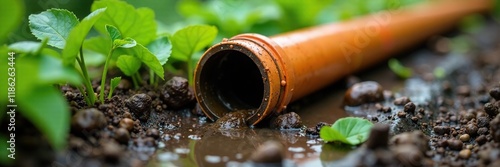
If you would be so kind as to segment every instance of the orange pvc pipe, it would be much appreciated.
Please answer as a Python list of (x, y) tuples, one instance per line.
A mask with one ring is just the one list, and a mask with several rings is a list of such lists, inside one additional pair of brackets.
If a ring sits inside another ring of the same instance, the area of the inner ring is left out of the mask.
[(249, 112), (248, 123), (254, 125), (270, 115), (279, 113), (285, 109), (287, 104), (319, 89), (347, 75), (368, 67), (386, 59), (393, 54), (425, 40), (429, 37), (443, 32), (450, 28), (462, 18), (470, 14), (489, 11), (493, 5), (493, 0), (442, 0), (431, 1), (406, 9), (382, 12), (345, 22), (323, 25), (290, 32), (274, 36), (269, 38), (258, 34), (243, 34), (224, 40), (208, 49), (198, 63), (194, 77), (196, 98), (205, 114), (211, 119), (215, 120), (227, 113), (238, 110), (245, 110)]

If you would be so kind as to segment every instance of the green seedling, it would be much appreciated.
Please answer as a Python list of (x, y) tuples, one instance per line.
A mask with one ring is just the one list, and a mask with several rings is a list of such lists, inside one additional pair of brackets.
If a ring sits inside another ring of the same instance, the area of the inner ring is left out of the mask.
[[(156, 56), (162, 66), (164, 66), (168, 60), (171, 55), (172, 51), (172, 45), (168, 37), (164, 36), (160, 37), (149, 44), (147, 46), (148, 50), (151, 51), (152, 54)], [(155, 85), (156, 87), (158, 83), (155, 74), (154, 76), (154, 71), (150, 70), (150, 85)]]
[(110, 100), (114, 91), (121, 81), (121, 77), (115, 77), (111, 79), (110, 86), (110, 91), (108, 95), (108, 100)]
[(86, 92), (84, 92), (82, 87), (78, 86), (78, 88), (84, 96), (88, 106), (95, 104), (95, 96), (88, 73), (83, 55), (82, 48), (83, 41), (93, 25), (106, 9), (104, 8), (93, 12), (86, 17), (80, 22), (72, 12), (62, 9), (50, 9), (39, 14), (33, 14), (29, 16), (30, 27), (32, 34), (41, 40), (48, 39), (48, 45), (52, 46), (59, 49), (63, 49), (62, 54), (62, 60), (65, 66), (72, 66), (76, 60), (81, 70)]
[(200, 25), (196, 25), (192, 26), (188, 26), (176, 32), (172, 37), (172, 46), (173, 44), (172, 53), (172, 57), (183, 62), (187, 63), (188, 79), (191, 86), (193, 83), (193, 73), (195, 66), (195, 64), (193, 60), (193, 56), (195, 53), (200, 51), (207, 46), (212, 43), (215, 38), (217, 34), (217, 30), (214, 26)]
[(391, 70), (399, 77), (405, 79), (410, 78), (412, 75), (412, 69), (410, 68), (408, 68), (402, 65), (397, 59), (392, 58), (388, 61), (388, 65)]
[(362, 118), (352, 117), (345, 117), (347, 118), (342, 118), (336, 121), (331, 127), (323, 126), (320, 130), (320, 136), (324, 141), (331, 142), (340, 142), (346, 144), (353, 145), (357, 145), (362, 143), (366, 141), (368, 137), (370, 131), (373, 125), (370, 121)]
[(104, 66), (103, 72), (101, 77), (101, 81), (100, 92), (99, 94), (101, 103), (104, 103), (104, 93), (107, 74), (109, 64), (114, 51), (118, 48), (131, 48), (136, 46), (137, 45), (136, 41), (130, 38), (123, 39), (121, 35), (121, 34), (117, 28), (111, 25), (105, 25), (105, 27), (112, 42), (112, 45), (110, 50), (107, 56), (106, 55), (106, 60)]

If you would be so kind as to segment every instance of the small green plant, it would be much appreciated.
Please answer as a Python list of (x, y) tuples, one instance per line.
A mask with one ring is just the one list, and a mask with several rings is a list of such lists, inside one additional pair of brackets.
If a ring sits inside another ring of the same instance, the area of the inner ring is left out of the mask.
[(88, 105), (93, 105), (95, 102), (95, 97), (90, 78), (85, 64), (85, 60), (83, 54), (82, 45), (85, 38), (92, 27), (106, 9), (102, 8), (91, 13), (80, 22), (72, 12), (62, 9), (50, 9), (39, 14), (34, 14), (29, 16), (30, 27), (32, 34), (41, 40), (48, 39), (48, 45), (49, 45), (62, 50), (62, 58), (64, 65), (71, 66), (77, 61), (81, 71), (85, 90), (80, 86), (76, 86), (83, 94)]
[(347, 118), (342, 118), (336, 121), (331, 127), (327, 126), (323, 126), (320, 130), (320, 136), (324, 141), (331, 142), (339, 142), (351, 145), (357, 145), (366, 141), (368, 137), (370, 131), (373, 125), (370, 121), (362, 118), (352, 117), (345, 117)]
[(212, 43), (215, 38), (217, 34), (217, 30), (214, 26), (200, 25), (195, 25), (193, 26), (188, 26), (175, 32), (171, 39), (172, 39), (172, 46), (173, 44), (172, 53), (172, 58), (185, 62), (187, 64), (187, 68), (189, 84), (192, 85), (193, 83), (193, 75), (196, 61), (193, 61), (193, 55), (197, 52), (201, 51), (205, 47)]
[(108, 99), (111, 99), (112, 95), (114, 91), (121, 81), (121, 77), (115, 77), (111, 79), (110, 84), (110, 91), (108, 95)]
[(405, 79), (409, 78), (412, 76), (412, 72), (413, 73), (411, 68), (408, 68), (402, 65), (397, 59), (392, 58), (388, 61), (388, 65), (391, 70), (399, 77)]

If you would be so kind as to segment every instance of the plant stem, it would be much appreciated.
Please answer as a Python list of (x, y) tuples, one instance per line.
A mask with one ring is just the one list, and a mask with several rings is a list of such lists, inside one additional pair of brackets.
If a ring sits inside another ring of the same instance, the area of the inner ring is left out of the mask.
[(100, 94), (100, 98), (101, 104), (104, 104), (104, 93), (105, 89), (106, 77), (108, 69), (108, 65), (111, 58), (112, 54), (114, 50), (114, 48), (111, 48), (107, 56), (104, 67), (103, 72), (101, 79)]
[[(132, 77), (132, 80), (135, 88), (138, 88), (139, 86), (138, 76), (134, 74), (130, 77)], [(138, 74), (137, 72), (136, 74)]]
[(188, 59), (187, 66), (188, 64), (188, 82), (191, 87), (193, 84), (193, 76), (194, 78), (193, 74), (194, 75), (192, 59), (190, 56)]
[(150, 70), (150, 85), (154, 85), (155, 79), (155, 74), (153, 70)]
[(88, 96), (84, 95), (86, 94), (83, 89), (83, 87), (79, 86), (77, 86), (77, 88), (84, 96), (84, 98), (87, 104), (90, 104), (90, 98), (89, 100)]
[(83, 50), (80, 46), (80, 57), (79, 59), (77, 58), (79, 65), (83, 75), (85, 88), (86, 88), (86, 93), (89, 99), (87, 105), (90, 106), (94, 105), (95, 101), (95, 96), (93, 88), (91, 82), (90, 78), (89, 78), (87, 69), (85, 63), (83, 54)]

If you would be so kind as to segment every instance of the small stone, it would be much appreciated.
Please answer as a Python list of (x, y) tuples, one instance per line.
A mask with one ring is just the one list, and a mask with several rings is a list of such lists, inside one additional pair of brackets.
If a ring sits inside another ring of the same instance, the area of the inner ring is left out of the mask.
[(356, 106), (367, 103), (383, 101), (384, 99), (383, 90), (381, 85), (376, 82), (372, 81), (366, 81), (364, 82), (356, 83), (347, 90), (344, 97), (344, 104), (350, 106)]
[(101, 129), (105, 127), (106, 127), (107, 122), (105, 117), (103, 113), (95, 108), (88, 108), (90, 109), (86, 109), (78, 110), (74, 116), (72, 117), (71, 126), (73, 130), (81, 132), (82, 131), (89, 131)]
[(401, 106), (406, 104), (412, 101), (411, 100), (411, 99), (405, 96), (401, 97), (400, 97), (396, 99), (395, 99), (393, 103), (396, 105)]
[(437, 143), (438, 146), (441, 147), (447, 147), (448, 145), (448, 140), (446, 140), (442, 139), (444, 140), (439, 140)]
[(459, 138), (462, 142), (466, 142), (470, 140), (470, 135), (466, 134), (464, 134), (459, 137)]
[(435, 133), (439, 135), (448, 134), (450, 133), (450, 128), (446, 126), (434, 126), (434, 128), (433, 128)]
[(400, 118), (405, 118), (406, 117), (406, 113), (401, 111), (397, 113), (397, 116)]
[(489, 93), (491, 97), (492, 97), (496, 100), (500, 100), (500, 87), (495, 87), (491, 89), (490, 89)]
[(416, 108), (416, 106), (413, 102), (409, 102), (407, 103), (406, 103), (404, 107), (404, 111), (408, 113), (414, 113)]
[(477, 134), (478, 128), (476, 125), (472, 124), (467, 124), (469, 125), (466, 125), (465, 133), (470, 134), (468, 135), (475, 136)]
[(480, 145), (482, 145), (486, 143), (487, 141), (486, 136), (485, 135), (481, 135), (479, 136), (474, 140)]
[(492, 118), (494, 118), (497, 114), (498, 116), (499, 111), (498, 107), (495, 105), (491, 103), (487, 103), (484, 105), (484, 109), (487, 114)]
[(155, 128), (150, 128), (152, 129), (148, 129), (146, 132), (146, 136), (151, 137), (155, 139), (158, 139), (160, 135), (159, 134), (160, 132)]
[(115, 131), (114, 138), (115, 140), (122, 144), (127, 144), (130, 139), (130, 135), (128, 130), (124, 128), (119, 128)]
[(160, 96), (162, 99), (167, 105), (169, 107), (173, 109), (178, 109), (194, 102), (195, 98), (193, 93), (189, 88), (189, 84), (187, 79), (180, 77), (173, 77), (173, 78), (169, 80), (165, 83), (161, 89)]
[(306, 134), (311, 136), (315, 136), (319, 135), (319, 132), (315, 130), (317, 129), (311, 127), (306, 129)]
[(463, 147), (463, 142), (459, 140), (455, 139), (451, 139), (449, 140), (448, 141), (448, 147), (453, 150), (457, 150), (457, 151), (462, 149)]
[(147, 121), (147, 120), (149, 117), (152, 104), (152, 99), (149, 95), (142, 93), (138, 94), (136, 94), (129, 98), (125, 100), (125, 103), (132, 113), (134, 113), (137, 118), (142, 121)]
[(465, 150), (461, 150), (459, 153), (459, 157), (463, 159), (467, 159), (471, 156), (472, 152), (468, 149), (463, 149)]
[(126, 118), (122, 118), (124, 119), (120, 120), (119, 125), (119, 127), (127, 129), (129, 131), (133, 130), (134, 126), (134, 121), (132, 119)]
[(284, 157), (284, 149), (282, 144), (278, 142), (274, 141), (267, 141), (262, 144), (262, 145), (258, 147), (256, 151), (251, 155), (250, 160), (257, 163), (264, 163), (268, 164), (273, 163), (282, 163), (282, 161)]
[(488, 128), (484, 127), (482, 127), (478, 129), (477, 134), (480, 135), (487, 135), (488, 133)]

